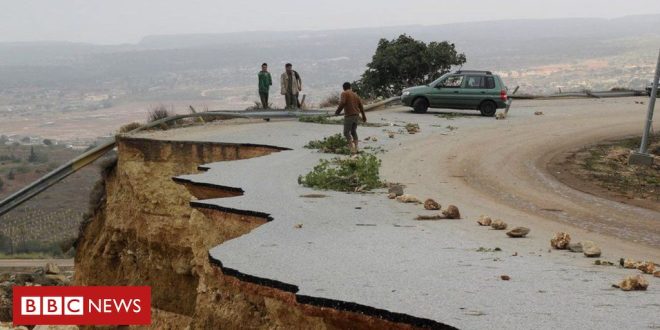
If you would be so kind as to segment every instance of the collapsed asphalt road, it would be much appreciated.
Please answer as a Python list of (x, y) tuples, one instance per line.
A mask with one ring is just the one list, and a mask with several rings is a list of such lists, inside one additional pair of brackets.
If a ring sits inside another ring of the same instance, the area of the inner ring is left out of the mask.
[[(193, 182), (243, 189), (243, 196), (195, 201), (232, 212), (250, 212), (270, 217), (272, 221), (242, 236), (210, 249), (210, 259), (244, 280), (260, 280), (264, 284), (292, 291), (309, 303), (342, 302), (347, 306), (365, 306), (464, 328), (579, 328), (637, 328), (658, 326), (656, 302), (660, 299), (660, 286), (657, 278), (649, 278), (650, 285), (647, 292), (627, 293), (614, 289), (610, 285), (637, 271), (594, 265), (594, 259), (564, 251), (548, 250), (553, 232), (567, 231), (578, 241), (587, 239), (597, 242), (603, 250), (602, 259), (614, 261), (621, 257), (659, 260), (657, 212), (620, 204), (575, 191), (559, 183), (545, 169), (545, 161), (569, 147), (639, 131), (645, 109), (629, 98), (601, 100), (517, 101), (507, 120), (499, 121), (474, 115), (449, 119), (434, 114), (412, 114), (402, 107), (371, 114), (370, 121), (403, 125), (408, 122), (420, 123), (421, 132), (411, 136), (396, 126), (360, 128), (361, 137), (376, 136), (377, 140), (365, 144), (384, 148), (382, 173), (385, 180), (407, 184), (406, 192), (424, 198), (431, 197), (445, 205), (458, 205), (464, 219), (417, 222), (412, 219), (424, 211), (417, 205), (401, 204), (386, 198), (386, 194), (351, 194), (324, 192), (328, 197), (311, 200), (299, 196), (313, 192), (296, 184), (297, 175), (306, 173), (323, 155), (301, 148), (306, 142), (338, 132), (341, 126), (308, 124), (288, 121), (240, 125), (214, 125), (140, 134), (144, 137), (180, 140), (236, 142), (274, 145), (292, 149), (253, 159), (209, 164), (204, 174), (181, 176)], [(524, 226), (533, 229), (525, 239), (508, 239), (503, 232), (477, 226), (476, 220), (480, 214), (503, 219), (512, 226)], [(501, 252), (479, 252), (479, 247), (501, 247)], [(544, 116), (535, 116), (534, 111), (544, 111)], [(387, 131), (398, 131), (390, 139)]]

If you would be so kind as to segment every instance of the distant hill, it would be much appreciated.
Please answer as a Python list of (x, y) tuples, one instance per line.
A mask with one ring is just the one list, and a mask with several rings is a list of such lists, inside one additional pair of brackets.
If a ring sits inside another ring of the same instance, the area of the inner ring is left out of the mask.
[[(491, 21), (424, 26), (420, 25), (321, 31), (249, 32), (217, 34), (165, 35), (146, 37), (136, 44), (105, 46), (75, 43), (0, 43), (0, 88), (79, 88), (83, 90), (114, 90), (129, 96), (145, 98), (162, 97), (162, 93), (150, 96), (153, 89), (173, 91), (172, 97), (199, 95), (198, 91), (214, 87), (251, 86), (254, 82), (254, 74), (261, 62), (270, 62), (273, 72), (279, 72), (285, 62), (292, 62), (303, 75), (306, 85), (312, 89), (323, 90), (342, 82), (358, 78), (372, 54), (380, 38), (393, 38), (404, 32), (425, 41), (449, 40), (468, 56), (467, 68), (485, 68), (501, 72), (525, 70), (537, 66), (578, 63), (585, 60), (606, 58), (615, 63), (626, 61), (631, 65), (653, 61), (660, 44), (660, 14), (609, 19), (587, 18)], [(637, 84), (622, 72), (613, 84)], [(550, 82), (522, 82), (542, 89)], [(561, 76), (552, 79), (555, 85), (563, 84)], [(515, 78), (510, 78), (512, 84), (518, 84)]]

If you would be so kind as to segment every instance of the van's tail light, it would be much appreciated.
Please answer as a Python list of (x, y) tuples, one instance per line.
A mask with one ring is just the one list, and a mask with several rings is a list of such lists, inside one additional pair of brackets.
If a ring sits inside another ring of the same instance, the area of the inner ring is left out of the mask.
[(500, 93), (500, 97), (502, 101), (507, 101), (508, 98), (506, 90), (502, 89)]

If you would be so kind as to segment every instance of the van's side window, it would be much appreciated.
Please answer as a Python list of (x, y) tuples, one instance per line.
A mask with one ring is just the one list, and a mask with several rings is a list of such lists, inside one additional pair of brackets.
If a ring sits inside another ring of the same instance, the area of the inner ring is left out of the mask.
[(484, 76), (467, 76), (467, 79), (466, 88), (479, 89), (483, 88), (484, 84)]
[(492, 76), (467, 76), (466, 81), (466, 88), (481, 89), (491, 89), (495, 88), (495, 84), (494, 79)]
[(442, 83), (442, 87), (453, 88), (460, 88), (463, 80), (463, 76), (461, 75), (453, 75), (446, 78)]

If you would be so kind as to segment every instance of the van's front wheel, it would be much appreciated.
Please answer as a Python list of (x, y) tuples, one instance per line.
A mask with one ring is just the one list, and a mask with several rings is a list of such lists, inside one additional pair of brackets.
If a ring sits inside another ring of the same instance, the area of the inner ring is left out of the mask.
[(479, 105), (479, 109), (482, 116), (491, 116), (491, 117), (495, 115), (497, 108), (496, 104), (494, 102), (490, 101), (484, 101)]
[(428, 101), (424, 98), (420, 97), (415, 100), (412, 105), (413, 107), (413, 111), (416, 113), (424, 113), (428, 111), (429, 105)]

